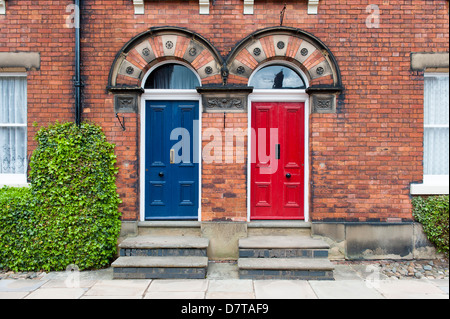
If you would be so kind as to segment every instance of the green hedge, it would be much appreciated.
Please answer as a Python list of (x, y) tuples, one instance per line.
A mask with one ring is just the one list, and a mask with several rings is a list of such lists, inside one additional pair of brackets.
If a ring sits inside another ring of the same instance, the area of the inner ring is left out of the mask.
[(92, 124), (83, 123), (80, 128), (72, 123), (56, 124), (40, 129), (36, 136), (38, 146), (31, 157), (29, 178), (31, 182), (31, 188), (20, 189), (4, 188), (0, 190), (0, 268), (18, 271), (44, 270), (48, 271), (65, 270), (68, 265), (75, 264), (82, 270), (100, 268), (107, 266), (116, 253), (116, 244), (120, 229), (120, 214), (117, 207), (120, 201), (116, 191), (115, 178), (117, 171), (115, 164), (114, 145), (108, 143), (100, 127)]
[(423, 225), (424, 231), (428, 238), (436, 247), (439, 252), (444, 253), (447, 257), (449, 254), (449, 195), (443, 196), (414, 197), (412, 201), (413, 205), (413, 215), (416, 220)]

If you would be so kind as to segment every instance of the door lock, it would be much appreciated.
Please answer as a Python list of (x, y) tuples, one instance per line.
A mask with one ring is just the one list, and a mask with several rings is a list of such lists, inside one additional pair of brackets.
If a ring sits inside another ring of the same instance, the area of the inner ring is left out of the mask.
[(164, 177), (164, 172), (160, 171), (162, 172), (159, 172), (158, 176), (159, 174), (159, 177)]
[(287, 173), (286, 176), (286, 178), (291, 178), (291, 174), (289, 173)]

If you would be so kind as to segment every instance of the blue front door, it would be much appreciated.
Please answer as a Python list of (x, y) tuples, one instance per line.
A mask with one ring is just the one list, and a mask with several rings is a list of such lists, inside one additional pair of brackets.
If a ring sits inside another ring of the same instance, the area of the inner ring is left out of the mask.
[(198, 135), (198, 123), (199, 105), (197, 101), (146, 101), (146, 133), (145, 188), (145, 220), (183, 219), (198, 219), (199, 195), (199, 179), (198, 148), (193, 144)]

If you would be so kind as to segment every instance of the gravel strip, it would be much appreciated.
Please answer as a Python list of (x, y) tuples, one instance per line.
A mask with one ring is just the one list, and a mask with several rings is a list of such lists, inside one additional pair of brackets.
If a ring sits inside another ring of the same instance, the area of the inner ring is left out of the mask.
[(431, 279), (449, 279), (449, 259), (436, 259), (434, 260), (404, 260), (400, 261), (392, 260), (362, 261), (336, 261), (335, 264), (348, 265), (354, 265), (378, 267), (380, 271), (380, 273), (392, 279), (420, 279), (424, 278)]

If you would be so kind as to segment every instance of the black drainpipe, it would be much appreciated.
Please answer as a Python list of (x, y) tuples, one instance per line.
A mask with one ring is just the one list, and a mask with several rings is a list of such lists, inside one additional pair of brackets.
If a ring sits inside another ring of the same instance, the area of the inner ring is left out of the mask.
[(81, 115), (82, 111), (81, 98), (81, 89), (83, 85), (81, 79), (81, 69), (80, 65), (81, 61), (80, 52), (80, 39), (81, 17), (81, 0), (75, 0), (75, 18), (74, 22), (75, 26), (75, 77), (74, 81), (75, 93), (75, 121), (77, 126), (81, 126)]

